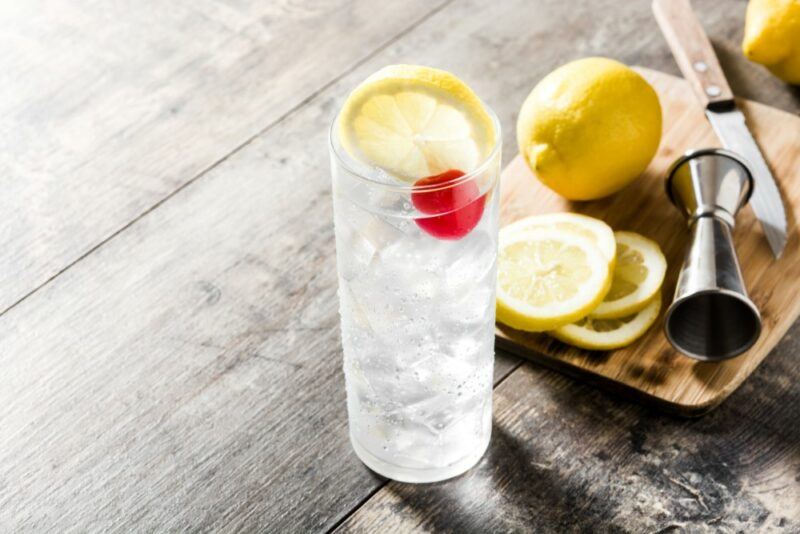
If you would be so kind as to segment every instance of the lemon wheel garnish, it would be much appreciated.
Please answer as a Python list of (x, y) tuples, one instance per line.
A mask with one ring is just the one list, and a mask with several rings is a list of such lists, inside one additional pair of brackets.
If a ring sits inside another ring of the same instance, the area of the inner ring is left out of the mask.
[(596, 319), (588, 317), (554, 330), (550, 334), (560, 340), (574, 346), (590, 350), (610, 350), (627, 346), (643, 335), (657, 319), (661, 306), (661, 296), (658, 292), (646, 305), (642, 310), (631, 315), (616, 319)]
[(644, 308), (662, 286), (666, 270), (666, 260), (657, 243), (636, 233), (620, 231), (615, 233), (617, 257), (612, 277), (611, 287), (603, 301), (591, 314), (593, 318), (610, 319), (628, 316)]
[(351, 93), (344, 105), (338, 119), (338, 134), (343, 147), (353, 158), (378, 167), (408, 182), (454, 169), (467, 173), (473, 170), (486, 159), (495, 144), (497, 135), (494, 122), (481, 101), (467, 85), (451, 73), (434, 68), (411, 65), (394, 65), (385, 67), (368, 78)]
[(611, 276), (608, 262), (598, 246), (589, 239), (575, 233), (551, 228), (501, 234), (499, 241), (497, 303), (497, 319), (508, 326), (527, 331), (544, 331), (554, 329), (584, 317), (601, 302), (610, 286)]
[(500, 232), (507, 233), (529, 230), (536, 228), (553, 228), (573, 232), (581, 235), (594, 241), (608, 260), (613, 269), (616, 256), (616, 243), (613, 230), (604, 222), (598, 219), (584, 215), (567, 212), (560, 212), (530, 216), (516, 221), (504, 227)]

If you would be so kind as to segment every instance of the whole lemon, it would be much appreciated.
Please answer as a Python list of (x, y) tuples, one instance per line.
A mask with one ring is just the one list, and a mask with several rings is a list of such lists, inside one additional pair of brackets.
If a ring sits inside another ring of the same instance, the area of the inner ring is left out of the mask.
[(657, 94), (644, 78), (620, 62), (604, 58), (594, 57), (573, 61), (556, 69), (539, 82), (524, 102), (517, 123), (517, 138), (520, 151), (530, 167), (544, 184), (564, 197), (574, 200), (596, 199), (615, 193), (641, 174), (654, 156), (660, 141), (662, 125), (661, 109)]
[(747, 6), (744, 37), (742, 45), (743, 52), (748, 59), (766, 66), (774, 75), (791, 84), (800, 84), (800, 0), (751, 0)]

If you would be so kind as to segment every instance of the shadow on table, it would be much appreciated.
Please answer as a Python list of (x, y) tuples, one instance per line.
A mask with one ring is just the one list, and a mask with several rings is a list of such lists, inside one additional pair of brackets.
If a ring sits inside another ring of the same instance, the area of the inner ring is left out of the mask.
[[(534, 368), (517, 370), (529, 374), (529, 380), (510, 380), (501, 387), (536, 387), (527, 392), (513, 395), (513, 406), (506, 406), (505, 416), (494, 422), (491, 446), (478, 466), (459, 478), (437, 484), (423, 485), (389, 484), (393, 512), (407, 516), (411, 523), (444, 532), (568, 530), (614, 532), (675, 525), (749, 530), (768, 520), (776, 525), (800, 525), (800, 510), (792, 506), (792, 492), (800, 486), (790, 467), (800, 465), (800, 381), (795, 363), (795, 343), (787, 339), (721, 407), (695, 420), (666, 415), (576, 383), (568, 383), (546, 370)], [(764, 507), (764, 499), (769, 499), (779, 507)], [(535, 411), (531, 407), (537, 398), (542, 401)]]
[[(736, 96), (753, 100), (788, 111), (787, 107), (800, 102), (800, 86), (790, 86), (769, 72), (766, 67), (750, 61), (744, 57), (739, 47), (732, 47), (718, 40), (712, 40), (712, 44), (731, 88)], [(764, 97), (767, 93), (780, 96), (780, 102), (767, 101)], [(789, 98), (783, 96), (784, 88), (788, 88)]]
[[(416, 486), (394, 483), (389, 483), (388, 490), (403, 501), (403, 512), (413, 514), (418, 522), (437, 532), (472, 532), (529, 531), (537, 527), (576, 526), (576, 520), (572, 515), (570, 503), (578, 494), (557, 470), (539, 460), (539, 455), (532, 443), (525, 443), (494, 422), (492, 442), (486, 455), (477, 467), (457, 478), (440, 483)], [(581, 527), (598, 527), (603, 524), (597, 520), (605, 516), (600, 509), (597, 514), (580, 523)], [(531, 523), (534, 508), (537, 520)]]

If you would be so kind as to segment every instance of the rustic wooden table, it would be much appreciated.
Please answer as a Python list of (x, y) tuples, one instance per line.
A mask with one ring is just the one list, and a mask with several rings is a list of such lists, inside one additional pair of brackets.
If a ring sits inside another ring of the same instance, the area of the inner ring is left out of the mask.
[[(338, 323), (333, 235), (326, 136), (329, 122), (349, 89), (382, 65), (402, 61), (435, 65), (459, 73), (498, 112), (506, 133), (505, 162), (513, 157), (515, 113), (528, 91), (545, 73), (571, 58), (600, 54), (678, 74), (646, 1), (406, 0), (377, 7), (370, 0), (260, 1), (125, 0), (112, 2), (5, 2), (0, 8), (0, 183), (0, 517), (0, 532), (318, 531), (586, 531), (605, 532), (800, 531), (800, 377), (796, 326), (756, 373), (720, 408), (697, 421), (671, 418), (498, 353), (493, 442), (480, 466), (454, 481), (421, 487), (387, 482), (361, 466), (348, 445)], [(800, 95), (741, 57), (738, 49), (745, 5), (743, 1), (694, 1), (737, 94), (797, 113)]]

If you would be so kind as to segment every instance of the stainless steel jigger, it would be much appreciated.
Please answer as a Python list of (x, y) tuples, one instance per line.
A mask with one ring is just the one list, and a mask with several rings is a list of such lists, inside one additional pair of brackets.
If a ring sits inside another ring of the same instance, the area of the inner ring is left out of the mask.
[(753, 179), (744, 161), (735, 153), (722, 149), (703, 149), (688, 152), (671, 166), (667, 180), (667, 191), (671, 200), (687, 217), (692, 236), (678, 280), (674, 298), (666, 313), (665, 326), (666, 335), (672, 345), (683, 354), (700, 360), (715, 361), (731, 358), (742, 353), (752, 346), (759, 337), (761, 326), (760, 313), (747, 294), (732, 240), (732, 229), (737, 211), (747, 203), (753, 188)]

